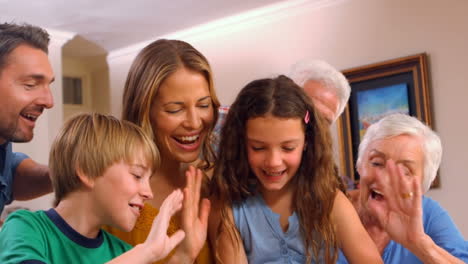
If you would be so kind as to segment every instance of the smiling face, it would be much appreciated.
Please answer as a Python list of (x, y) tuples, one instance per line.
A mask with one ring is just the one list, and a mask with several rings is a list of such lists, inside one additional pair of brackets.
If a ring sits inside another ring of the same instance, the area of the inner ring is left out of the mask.
[[(421, 183), (423, 179), (424, 159), (422, 148), (422, 140), (417, 137), (409, 135), (401, 135), (384, 139), (376, 140), (370, 143), (358, 167), (358, 171), (360, 175), (360, 200), (361, 208), (365, 210), (372, 203), (386, 203), (386, 199), (385, 195), (382, 191), (383, 187), (379, 185), (376, 181), (379, 171), (385, 169), (386, 161), (390, 159), (397, 164), (402, 164), (404, 173), (410, 177), (417, 177)], [(395, 177), (398, 175), (391, 175)]]
[(258, 179), (261, 184), (261, 190), (263, 193), (268, 192), (273, 192), (288, 189), (288, 184), (295, 175), (300, 165), (305, 142), (305, 136), (301, 118), (279, 118), (269, 115), (264, 117), (259, 117), (248, 120), (246, 126), (247, 146), (247, 154), (250, 167)]
[(106, 169), (103, 175), (96, 178), (93, 183), (93, 190), (92, 195), (102, 220), (102, 224), (106, 224), (120, 229), (123, 231), (128, 232), (132, 230), (143, 206), (145, 201), (153, 197), (149, 182), (152, 173), (148, 168), (141, 152), (132, 164), (128, 164), (123, 161), (115, 163)]
[(46, 53), (44, 51), (25, 45), (20, 45), (12, 51), (8, 57), (7, 63), (0, 73), (0, 104), (2, 108), (0, 112), (0, 145), (6, 141), (21, 142), (29, 142), (33, 137), (33, 131), (36, 121), (45, 108), (51, 108), (53, 105), (53, 100), (49, 85), (54, 79), (53, 72)]
[(312, 80), (308, 80), (304, 85), (304, 90), (313, 102), (314, 106), (331, 125), (334, 121), (338, 107), (338, 99), (337, 95), (328, 88), (327, 88), (325, 84), (319, 81)]
[(150, 119), (155, 136), (156, 143), (161, 152), (162, 159), (172, 159), (186, 163), (193, 162), (199, 157), (203, 142), (207, 138), (209, 130), (213, 123), (214, 111), (207, 81), (202, 74), (182, 67), (168, 77), (162, 84), (152, 104), (150, 112)]

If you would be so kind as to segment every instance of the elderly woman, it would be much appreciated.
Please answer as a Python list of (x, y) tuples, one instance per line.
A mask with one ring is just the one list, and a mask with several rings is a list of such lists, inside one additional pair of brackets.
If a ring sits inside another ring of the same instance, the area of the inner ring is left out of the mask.
[[(360, 190), (355, 205), (364, 226), (377, 246), (385, 263), (463, 263), (468, 262), (468, 250), (465, 240), (448, 214), (438, 203), (423, 195), (429, 188), (435, 177), (441, 161), (442, 149), (439, 137), (428, 127), (415, 118), (406, 115), (396, 114), (386, 117), (369, 127), (359, 147), (357, 169), (360, 175)], [(338, 263), (348, 263), (341, 254)]]

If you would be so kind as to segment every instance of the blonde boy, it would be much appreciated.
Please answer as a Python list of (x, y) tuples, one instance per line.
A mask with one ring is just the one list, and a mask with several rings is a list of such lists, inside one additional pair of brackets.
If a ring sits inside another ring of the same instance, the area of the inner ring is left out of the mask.
[(179, 231), (171, 237), (167, 237), (167, 228), (170, 217), (182, 207), (183, 193), (179, 190), (169, 195), (161, 207), (161, 212), (155, 220), (152, 230), (145, 243), (138, 245), (134, 248), (100, 228), (103, 224), (129, 231), (133, 228), (144, 202), (153, 196), (149, 184), (149, 179), (159, 163), (159, 154), (152, 140), (133, 124), (105, 115), (95, 113), (76, 116), (67, 122), (52, 146), (49, 161), (52, 182), (55, 192), (55, 207), (46, 211), (31, 212), (22, 210), (13, 213), (6, 221), (0, 234), (0, 263), (106, 263), (152, 263), (166, 256), (184, 237), (183, 231)]

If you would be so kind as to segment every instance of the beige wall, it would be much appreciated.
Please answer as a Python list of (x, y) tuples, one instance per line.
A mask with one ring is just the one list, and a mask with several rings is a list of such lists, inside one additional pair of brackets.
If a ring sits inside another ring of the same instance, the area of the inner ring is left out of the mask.
[(107, 54), (103, 54), (105, 55), (100, 55), (88, 57), (81, 57), (80, 59), (85, 67), (91, 79), (91, 84), (90, 88), (92, 111), (109, 114), (111, 112), (110, 107), (110, 97), (109, 70), (106, 59)]
[(82, 82), (82, 98), (83, 100), (81, 105), (63, 105), (63, 119), (64, 121), (75, 115), (79, 113), (91, 111), (92, 107), (91, 90), (91, 75), (89, 71), (86, 67), (84, 63), (78, 58), (63, 55), (62, 60), (62, 65), (63, 73), (62, 71), (63, 76), (77, 78), (81, 78)]
[[(462, 106), (468, 97), (467, 76), (465, 72), (468, 67), (468, 36), (466, 28), (468, 24), (468, 1), (462, 0), (351, 0), (312, 3), (293, 1), (296, 5), (264, 15), (206, 30), (192, 30), (193, 34), (185, 31), (166, 36), (183, 39), (190, 42), (203, 53), (210, 61), (214, 70), (218, 94), (223, 104), (230, 104), (241, 87), (253, 79), (270, 76), (279, 73), (287, 73), (289, 65), (302, 58), (307, 57), (323, 59), (340, 69), (344, 69), (427, 51), (429, 58), (429, 71), (432, 83), (432, 104), (435, 129), (441, 136), (444, 147), (444, 156), (440, 171), (442, 188), (429, 191), (428, 195), (440, 202), (449, 212), (465, 236), (468, 237), (468, 211), (462, 202), (466, 197), (468, 162), (468, 141), (465, 136), (468, 126), (464, 116), (468, 113)], [(111, 53), (108, 60), (110, 66), (111, 98), (112, 112), (118, 115), (121, 109), (121, 95), (126, 74), (134, 56), (142, 46), (138, 45)]]
[(109, 92), (109, 73), (105, 56), (85, 57), (79, 57), (64, 55), (63, 58), (63, 75), (69, 77), (80, 77), (83, 81), (83, 105), (79, 106), (71, 105), (64, 105), (64, 120), (78, 113), (93, 111), (103, 113), (110, 113)]
[(97, 112), (108, 114), (111, 112), (110, 107), (110, 100), (109, 96), (110, 92), (109, 75), (109, 68), (105, 67), (92, 72), (91, 74), (92, 82), (92, 98), (93, 110)]

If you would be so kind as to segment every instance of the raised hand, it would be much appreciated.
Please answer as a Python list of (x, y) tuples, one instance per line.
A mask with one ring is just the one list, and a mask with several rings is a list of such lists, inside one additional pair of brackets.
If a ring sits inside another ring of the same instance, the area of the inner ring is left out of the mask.
[(185, 238), (179, 246), (173, 259), (175, 259), (169, 263), (193, 263), (205, 244), (207, 238), (208, 218), (211, 206), (209, 199), (203, 199), (200, 203), (200, 197), (203, 175), (202, 171), (191, 166), (186, 172), (186, 186), (184, 189), (184, 198), (181, 217), (181, 225), (186, 234)]
[(378, 220), (380, 224), (388, 234), (390, 238), (408, 248), (416, 241), (420, 241), (425, 235), (422, 221), (422, 196), (421, 183), (422, 175), (405, 175), (405, 167), (401, 164), (396, 164), (392, 159), (386, 161), (385, 167), (378, 171), (376, 180), (383, 189), (382, 190), (386, 203), (375, 203), (369, 206), (370, 211)]
[(178, 189), (172, 192), (162, 203), (159, 213), (155, 219), (154, 219), (152, 227), (148, 236), (144, 243), (146, 247), (150, 249), (149, 252), (152, 256), (153, 261), (157, 261), (167, 256), (185, 237), (185, 233), (183, 230), (179, 230), (170, 237), (168, 237), (167, 230), (171, 217), (182, 208), (182, 202), (184, 197), (182, 191)]

